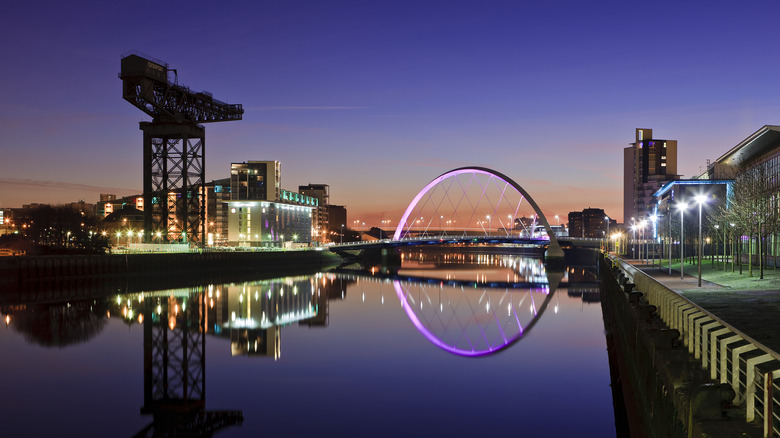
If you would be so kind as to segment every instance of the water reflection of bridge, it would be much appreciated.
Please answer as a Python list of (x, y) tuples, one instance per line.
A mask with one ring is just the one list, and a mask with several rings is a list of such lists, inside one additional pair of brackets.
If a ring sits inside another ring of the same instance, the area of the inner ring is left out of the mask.
[[(491, 354), (506, 348), (528, 334), (543, 314), (550, 315), (556, 300), (553, 292), (541, 282), (521, 285), (498, 284), (489, 278), (482, 282), (460, 280), (444, 281), (440, 278), (400, 275), (394, 279), (367, 271), (362, 273), (322, 274), (312, 277), (298, 277), (152, 292), (115, 295), (111, 299), (39, 304), (31, 302), (1, 307), (0, 311), (21, 328), (26, 312), (40, 318), (61, 315), (59, 322), (48, 330), (62, 330), (54, 334), (34, 334), (46, 338), (68, 338), (65, 344), (79, 342), (100, 332), (108, 318), (121, 318), (127, 325), (143, 325), (145, 362), (151, 356), (153, 367), (144, 367), (144, 373), (151, 372), (144, 380), (144, 412), (154, 415), (154, 421), (135, 436), (172, 436), (183, 433), (193, 436), (207, 436), (222, 427), (240, 423), (240, 411), (211, 411), (205, 409), (206, 382), (204, 349), (207, 335), (230, 341), (230, 350), (223, 353), (280, 358), (282, 331), (289, 326), (326, 327), (329, 323), (329, 301), (342, 299), (369, 283), (382, 285), (391, 296), (399, 296), (405, 313), (413, 310), (419, 323), (445, 347), (457, 346), (459, 352)], [(583, 281), (593, 282), (586, 270), (566, 270), (569, 280), (579, 276)], [(491, 270), (487, 260), (502, 264), (502, 255), (480, 259), (486, 272)], [(458, 257), (448, 259), (432, 270), (455, 268)], [(440, 334), (448, 327), (457, 329), (454, 335)], [(83, 330), (79, 325), (90, 324), (94, 329)], [(84, 312), (90, 312), (92, 316), (84, 319)], [(459, 339), (465, 340), (465, 344), (458, 346)], [(447, 310), (455, 309), (448, 317)]]

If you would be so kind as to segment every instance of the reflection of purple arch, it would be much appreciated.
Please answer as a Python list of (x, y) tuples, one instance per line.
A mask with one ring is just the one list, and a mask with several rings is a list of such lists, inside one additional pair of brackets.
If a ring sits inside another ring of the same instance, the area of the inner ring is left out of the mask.
[(451, 170), (439, 176), (426, 185), (417, 195), (410, 204), (399, 222), (392, 240), (400, 240), (403, 230), (407, 223), (409, 216), (425, 194), (442, 181), (448, 178), (469, 173), (486, 175), (497, 178), (511, 186), (525, 198), (538, 216), (546, 231), (550, 239), (547, 254), (547, 258), (563, 258), (564, 254), (559, 244), (555, 235), (542, 211), (528, 193), (518, 184), (512, 179), (501, 173), (488, 168), (480, 167), (464, 167)]
[(539, 310), (531, 321), (525, 328), (521, 327), (519, 332), (515, 335), (509, 338), (504, 338), (504, 343), (484, 350), (467, 350), (446, 344), (426, 327), (419, 319), (412, 309), (408, 302), (400, 280), (396, 280), (392, 283), (403, 308), (413, 324), (418, 331), (423, 334), (425, 338), (438, 347), (450, 353), (461, 356), (468, 357), (481, 357), (497, 353), (517, 343), (533, 327), (544, 312), (555, 291), (554, 289), (548, 290), (548, 294)]

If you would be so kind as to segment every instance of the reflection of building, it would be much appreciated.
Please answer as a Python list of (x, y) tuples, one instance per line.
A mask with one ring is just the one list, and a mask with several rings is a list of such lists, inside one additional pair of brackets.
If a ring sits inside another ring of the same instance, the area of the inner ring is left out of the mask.
[(226, 286), (221, 290), (227, 303), (228, 318), (222, 322), (221, 330), (228, 332), (231, 342), (231, 354), (236, 355), (250, 355), (280, 358), (281, 327), (317, 316), (318, 304), (314, 291), (314, 280), (307, 277), (291, 277), (283, 279), (264, 281)]
[(566, 271), (567, 285), (567, 296), (579, 298), (586, 303), (595, 303), (600, 302), (600, 291), (598, 274), (597, 270), (590, 266), (569, 266)]

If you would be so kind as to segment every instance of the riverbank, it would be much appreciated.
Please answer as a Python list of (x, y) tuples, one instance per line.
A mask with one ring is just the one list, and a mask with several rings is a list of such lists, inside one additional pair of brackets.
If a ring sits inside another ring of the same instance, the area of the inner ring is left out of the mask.
[(675, 292), (679, 293), (686, 298), (776, 352), (780, 352), (780, 336), (777, 319), (780, 315), (780, 270), (765, 269), (763, 280), (758, 277), (758, 270), (754, 267), (753, 277), (749, 276), (747, 267), (743, 265), (743, 273), (739, 275), (739, 268), (735, 265), (735, 271), (731, 272), (731, 263), (727, 264), (725, 273), (722, 263), (713, 265), (708, 261), (702, 262), (702, 286), (698, 287), (698, 266), (686, 263), (684, 267), (684, 277), (680, 278), (679, 263), (672, 263), (672, 274), (669, 275), (668, 263), (659, 268), (658, 264), (652, 265), (636, 260), (625, 260), (631, 264)]
[[(670, 377), (663, 385), (678, 388), (671, 395), (676, 412), (689, 432), (698, 429), (706, 436), (769, 436), (778, 432), (777, 416), (780, 404), (776, 395), (780, 390), (775, 380), (780, 372), (780, 346), (775, 336), (777, 315), (780, 308), (780, 291), (770, 289), (775, 283), (769, 270), (764, 272), (764, 279), (749, 276), (746, 269), (741, 276), (736, 266), (734, 272), (709, 260), (702, 265), (702, 279), (699, 287), (698, 266), (686, 264), (684, 268), (685, 275), (680, 276), (679, 265), (673, 264), (671, 275), (668, 265), (653, 265), (648, 261), (612, 259), (613, 267), (631, 282), (626, 284), (626, 292), (633, 290), (626, 298), (636, 302), (633, 319), (661, 322), (655, 329), (649, 327), (636, 332), (632, 329), (615, 331), (629, 355), (635, 354), (634, 343), (624, 343), (634, 335), (626, 337), (624, 333), (670, 333), (673, 339), (671, 353), (688, 357), (675, 365), (662, 355), (651, 360), (659, 368), (645, 376), (659, 372)], [(702, 416), (702, 405), (694, 402), (704, 388), (717, 391), (717, 397), (709, 399), (706, 416)], [(693, 392), (679, 391), (684, 387), (697, 388)], [(699, 377), (703, 372), (710, 382)], [(659, 351), (657, 346), (649, 350)]]
[(21, 256), (0, 258), (0, 294), (5, 296), (20, 293), (53, 293), (59, 296), (88, 294), (118, 288), (128, 292), (154, 287), (163, 289), (183, 287), (210, 282), (241, 280), (282, 276), (316, 272), (339, 265), (342, 261), (339, 256), (328, 251), (307, 250), (251, 252), (162, 253), (50, 256)]

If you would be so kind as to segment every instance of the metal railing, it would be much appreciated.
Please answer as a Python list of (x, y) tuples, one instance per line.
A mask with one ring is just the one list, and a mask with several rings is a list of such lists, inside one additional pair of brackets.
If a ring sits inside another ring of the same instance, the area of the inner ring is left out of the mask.
[(764, 437), (780, 437), (780, 354), (763, 345), (649, 276), (621, 259), (613, 259), (613, 263), (621, 269), (650, 304), (655, 306), (660, 317), (670, 328), (678, 330), (685, 345), (696, 360), (700, 361), (703, 369), (709, 370), (711, 379), (720, 383), (729, 384), (735, 392), (734, 404), (746, 406), (746, 421), (760, 421), (763, 426)]

